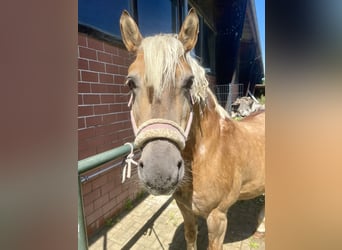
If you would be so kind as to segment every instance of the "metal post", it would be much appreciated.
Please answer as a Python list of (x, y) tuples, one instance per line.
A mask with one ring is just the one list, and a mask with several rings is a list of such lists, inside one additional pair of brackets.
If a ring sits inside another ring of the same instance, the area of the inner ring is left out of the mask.
[(228, 106), (226, 110), (227, 110), (229, 115), (231, 115), (232, 105), (232, 84), (231, 82), (228, 86), (228, 95), (227, 106)]
[(88, 250), (88, 243), (86, 229), (85, 224), (85, 220), (83, 208), (83, 203), (82, 188), (81, 179), (80, 175), (85, 172), (95, 168), (100, 165), (115, 159), (122, 156), (129, 154), (131, 147), (128, 145), (122, 145), (122, 146), (115, 148), (93, 156), (87, 158), (82, 160), (78, 161), (78, 215), (78, 250)]
[(81, 184), (80, 176), (78, 176), (78, 220), (78, 250), (88, 250), (88, 246), (87, 235), (86, 231), (84, 214), (83, 209), (82, 187)]

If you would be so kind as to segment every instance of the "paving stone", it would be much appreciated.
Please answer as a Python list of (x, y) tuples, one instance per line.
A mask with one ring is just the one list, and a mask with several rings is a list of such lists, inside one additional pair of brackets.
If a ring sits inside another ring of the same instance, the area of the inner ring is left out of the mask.
[[(129, 249), (163, 249), (176, 250), (185, 249), (186, 245), (184, 237), (184, 228), (182, 216), (174, 200), (166, 207), (154, 221), (150, 221), (169, 199), (169, 196), (155, 196), (149, 195), (143, 201), (129, 211), (111, 228), (106, 228), (100, 233), (90, 239), (91, 244), (88, 250), (114, 250), (129, 246)], [(260, 239), (252, 237), (257, 227), (257, 222), (258, 214), (263, 204), (260, 200), (244, 201), (238, 202), (232, 206), (228, 213), (228, 229), (224, 241), (223, 250), (265, 250), (265, 238)], [(206, 221), (199, 218), (198, 223), (199, 231), (197, 240), (198, 250), (203, 250), (207, 249), (208, 241)]]

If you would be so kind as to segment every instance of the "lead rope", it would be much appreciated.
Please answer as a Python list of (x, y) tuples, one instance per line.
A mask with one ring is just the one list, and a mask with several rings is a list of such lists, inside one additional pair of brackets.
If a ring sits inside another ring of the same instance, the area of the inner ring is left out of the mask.
[[(126, 163), (123, 169), (122, 179), (122, 183), (124, 183), (126, 179), (126, 177), (129, 178), (131, 177), (131, 165), (133, 164), (137, 166), (138, 164), (137, 162), (133, 160), (134, 154), (134, 147), (132, 143), (126, 143), (123, 145), (129, 145), (131, 149), (131, 151), (129, 155), (127, 156), (125, 161)], [(126, 173), (127, 171), (127, 175)]]

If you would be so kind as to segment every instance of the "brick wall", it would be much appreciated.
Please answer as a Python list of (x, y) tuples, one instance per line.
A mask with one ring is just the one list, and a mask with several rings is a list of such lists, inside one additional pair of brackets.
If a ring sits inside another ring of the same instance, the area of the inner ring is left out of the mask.
[(132, 62), (132, 58), (126, 50), (110, 45), (105, 42), (97, 40), (84, 34), (79, 33), (78, 84), (78, 104), (79, 154), (79, 160), (121, 145), (125, 142), (133, 140), (133, 134), (131, 126), (127, 104), (129, 98), (128, 94), (129, 90), (124, 84), (127, 73), (128, 66)]
[[(131, 127), (129, 112), (127, 105), (129, 97), (129, 89), (124, 84), (127, 70), (133, 59), (125, 49), (114, 46), (94, 38), (80, 32), (78, 35), (78, 154), (79, 160), (108, 150), (134, 140), (134, 136)], [(85, 215), (88, 235), (91, 236), (102, 227), (107, 219), (111, 218), (121, 211), (128, 199), (133, 200), (141, 190), (138, 185), (138, 180), (136, 169), (133, 169), (132, 178), (121, 184), (121, 177), (122, 167), (118, 166), (82, 184)], [(94, 172), (117, 163), (114, 161), (101, 166), (95, 170), (85, 173), (88, 175)]]

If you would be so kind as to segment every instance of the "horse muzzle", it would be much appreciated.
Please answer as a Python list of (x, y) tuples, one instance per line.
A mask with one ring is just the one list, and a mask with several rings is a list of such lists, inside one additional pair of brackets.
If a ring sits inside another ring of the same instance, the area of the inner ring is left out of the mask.
[(167, 140), (154, 140), (147, 143), (144, 147), (142, 151), (141, 158), (138, 164), (138, 174), (140, 179), (143, 183), (146, 188), (151, 194), (158, 195), (167, 195), (173, 193), (184, 176), (184, 162), (177, 146), (173, 143)]

